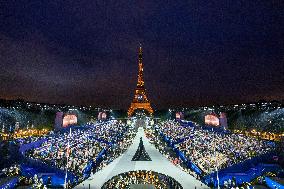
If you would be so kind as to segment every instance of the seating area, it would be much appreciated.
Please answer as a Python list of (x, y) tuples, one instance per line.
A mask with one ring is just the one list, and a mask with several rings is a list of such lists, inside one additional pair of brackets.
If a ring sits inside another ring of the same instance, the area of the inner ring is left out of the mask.
[[(187, 166), (188, 168), (192, 170), (197, 174), (203, 177), (207, 175), (213, 175), (217, 169), (223, 171), (228, 169), (229, 172), (237, 172), (248, 171), (246, 170), (240, 170), (238, 166), (241, 163), (252, 160), (259, 157), (263, 157), (275, 150), (275, 144), (269, 141), (261, 140), (257, 138), (249, 137), (241, 135), (233, 134), (226, 132), (219, 132), (190, 125), (181, 124), (172, 120), (168, 120), (160, 123), (155, 126), (156, 135), (161, 136), (162, 140), (166, 142), (178, 156)], [(272, 170), (278, 166), (273, 166), (273, 169), (265, 165), (263, 170), (258, 172), (258, 174), (262, 174), (266, 170)], [(248, 170), (254, 164), (250, 164), (246, 166)], [(253, 170), (259, 170), (257, 169), (252, 167)]]
[(41, 144), (31, 148), (25, 152), (25, 156), (31, 160), (40, 161), (46, 165), (63, 171), (67, 168), (70, 173), (74, 174), (79, 182), (88, 176), (92, 172), (97, 171), (112, 161), (126, 150), (131, 143), (131, 140), (135, 133), (126, 125), (117, 121), (111, 121), (96, 125), (92, 125), (84, 128), (79, 128), (73, 127), (70, 131), (47, 136)]
[(186, 158), (190, 160), (203, 170), (207, 174), (215, 171), (217, 165), (219, 170), (220, 169), (228, 167), (232, 165), (240, 162), (247, 159), (267, 153), (273, 149), (273, 145), (269, 142), (266, 141), (240, 135), (223, 133), (214, 132), (206, 130), (201, 129), (196, 127), (182, 127), (179, 123), (172, 121), (168, 121), (162, 123), (158, 125), (158, 129), (160, 133), (169, 138), (172, 143), (175, 144), (175, 147), (184, 154)]
[(89, 132), (79, 130), (75, 130), (70, 134), (66, 133), (62, 134), (55, 138), (51, 137), (46, 141), (38, 148), (37, 148), (25, 154), (34, 159), (39, 159), (48, 164), (53, 165), (63, 170), (67, 167), (78, 176), (82, 176), (83, 171), (87, 164), (90, 159), (95, 160), (98, 155), (103, 148), (107, 146), (107, 144), (100, 144), (100, 142), (92, 138), (91, 139), (92, 131), (87, 131)]

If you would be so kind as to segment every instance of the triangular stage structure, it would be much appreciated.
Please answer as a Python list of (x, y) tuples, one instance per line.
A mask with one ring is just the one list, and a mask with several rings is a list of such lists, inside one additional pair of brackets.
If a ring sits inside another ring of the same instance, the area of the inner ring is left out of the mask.
[(141, 136), (138, 148), (135, 154), (132, 159), (132, 161), (152, 161), (150, 157), (146, 151), (144, 146), (143, 143), (142, 138)]

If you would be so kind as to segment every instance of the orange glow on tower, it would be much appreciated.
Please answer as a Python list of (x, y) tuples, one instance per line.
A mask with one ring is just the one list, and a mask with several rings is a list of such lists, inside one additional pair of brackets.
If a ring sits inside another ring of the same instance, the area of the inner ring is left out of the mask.
[(144, 83), (143, 69), (142, 54), (142, 48), (140, 45), (139, 49), (138, 64), (138, 79), (136, 88), (134, 96), (134, 100), (133, 98), (130, 108), (128, 110), (128, 116), (131, 116), (134, 112), (135, 110), (140, 109), (145, 110), (151, 115), (153, 112), (153, 110), (148, 99), (146, 95), (146, 91)]

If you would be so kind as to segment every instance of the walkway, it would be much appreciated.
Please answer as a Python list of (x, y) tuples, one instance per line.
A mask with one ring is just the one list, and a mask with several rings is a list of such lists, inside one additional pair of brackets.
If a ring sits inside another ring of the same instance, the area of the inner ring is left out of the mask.
[[(116, 159), (111, 163), (107, 166), (102, 169), (76, 187), (74, 188), (83, 189), (88, 189), (90, 184), (90, 189), (100, 189), (102, 185), (112, 177), (121, 173), (136, 170), (153, 170), (153, 171), (169, 175), (178, 181), (182, 185), (184, 189), (195, 189), (195, 187), (198, 189), (209, 188), (193, 177), (174, 165), (159, 152), (149, 141), (145, 136), (144, 131), (142, 127), (140, 127), (135, 138), (134, 139), (133, 143), (125, 153)], [(140, 137), (142, 137), (143, 142), (144, 146), (152, 161), (131, 161), (131, 160), (135, 153), (139, 145)]]

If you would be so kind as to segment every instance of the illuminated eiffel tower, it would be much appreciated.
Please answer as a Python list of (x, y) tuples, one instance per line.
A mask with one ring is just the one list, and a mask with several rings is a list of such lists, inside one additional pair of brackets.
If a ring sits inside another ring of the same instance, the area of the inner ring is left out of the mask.
[(138, 66), (138, 80), (134, 96), (134, 100), (133, 98), (130, 108), (128, 110), (128, 116), (132, 116), (135, 110), (146, 110), (151, 116), (153, 112), (152, 106), (151, 108), (150, 102), (147, 98), (146, 94), (146, 90), (144, 84), (143, 72), (142, 53), (142, 49), (141, 44), (139, 49)]

